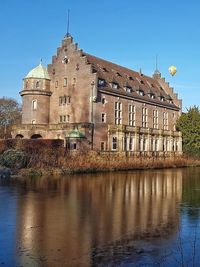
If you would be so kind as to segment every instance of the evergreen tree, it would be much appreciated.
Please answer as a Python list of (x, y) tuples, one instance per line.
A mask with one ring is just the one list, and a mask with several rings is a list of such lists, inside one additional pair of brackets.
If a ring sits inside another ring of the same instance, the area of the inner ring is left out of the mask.
[(189, 155), (194, 156), (200, 156), (200, 111), (198, 107), (194, 106), (195, 107), (190, 107), (187, 111), (187, 113), (182, 114), (180, 118), (178, 119), (177, 124), (177, 130), (181, 131), (182, 132), (183, 142), (183, 152)]

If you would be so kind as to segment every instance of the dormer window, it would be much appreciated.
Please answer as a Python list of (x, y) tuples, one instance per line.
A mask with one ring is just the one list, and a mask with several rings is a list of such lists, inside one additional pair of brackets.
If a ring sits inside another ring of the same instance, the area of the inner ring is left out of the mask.
[(100, 87), (104, 87), (105, 85), (105, 80), (103, 79), (98, 79), (98, 86)]
[(134, 80), (133, 77), (129, 76), (128, 75), (128, 79), (132, 81)]
[(173, 100), (171, 98), (169, 101), (170, 104), (173, 104)]
[(153, 99), (155, 99), (155, 95), (152, 93), (148, 93), (148, 96)]
[(142, 84), (144, 84), (144, 81), (142, 80), (139, 82)]
[(118, 72), (117, 71), (116, 76), (121, 77), (123, 76)]
[(125, 87), (126, 92), (128, 93), (132, 93), (133, 89), (132, 91), (132, 88), (127, 86), (128, 87)]
[(118, 89), (119, 87), (118, 83), (113, 82), (112, 85), (113, 90), (114, 89)]
[(144, 91), (140, 90), (139, 93), (140, 96), (144, 96)]
[(105, 72), (109, 72), (108, 71), (105, 67), (101, 69), (103, 70), (101, 71)]
[(160, 96), (160, 101), (164, 102), (162, 101), (164, 101), (164, 96)]
[(144, 96), (144, 91), (140, 89), (135, 90), (137, 91), (137, 92), (140, 96)]

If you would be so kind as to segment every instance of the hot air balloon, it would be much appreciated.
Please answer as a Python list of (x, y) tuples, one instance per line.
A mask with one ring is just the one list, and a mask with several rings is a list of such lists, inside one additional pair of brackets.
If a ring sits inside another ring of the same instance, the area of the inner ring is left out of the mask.
[(170, 66), (168, 70), (169, 70), (169, 73), (173, 76), (176, 74), (177, 70), (178, 69), (174, 66)]

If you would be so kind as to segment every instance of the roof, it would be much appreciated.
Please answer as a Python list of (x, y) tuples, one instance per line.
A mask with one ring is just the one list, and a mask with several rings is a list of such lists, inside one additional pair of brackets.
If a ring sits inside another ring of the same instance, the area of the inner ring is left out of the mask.
[(67, 137), (70, 138), (84, 138), (85, 137), (84, 134), (79, 131), (77, 130), (79, 129), (75, 129), (70, 132), (69, 133)]
[[(121, 66), (105, 60), (91, 55), (86, 53), (83, 53), (84, 56), (86, 56), (88, 63), (92, 65), (93, 71), (95, 73), (97, 73), (99, 79), (103, 79), (105, 81), (105, 85), (98, 88), (102, 91), (108, 92), (112, 94), (120, 94), (124, 96), (128, 96), (136, 99), (154, 103), (156, 105), (160, 104), (166, 106), (173, 108), (180, 109), (168, 100), (173, 98), (168, 95), (166, 91), (161, 86), (157, 79), (147, 76), (143, 74)], [(117, 83), (120, 87), (117, 89), (112, 88), (112, 83)], [(128, 92), (125, 90), (125, 87), (130, 87), (134, 90)], [(142, 96), (138, 94), (138, 91), (143, 91), (144, 95)], [(159, 97), (163, 96), (165, 100), (161, 101)], [(155, 95), (155, 98), (151, 98), (150, 95), (151, 94)]]
[(46, 79), (50, 80), (50, 76), (49, 75), (46, 67), (44, 67), (40, 62), (40, 64), (29, 72), (25, 78), (25, 79), (27, 78), (31, 78)]

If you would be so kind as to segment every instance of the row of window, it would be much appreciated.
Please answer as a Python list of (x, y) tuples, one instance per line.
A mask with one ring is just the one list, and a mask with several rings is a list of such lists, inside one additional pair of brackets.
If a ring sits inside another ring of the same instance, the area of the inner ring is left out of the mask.
[[(120, 102), (115, 102), (114, 107), (115, 108), (114, 112), (115, 118), (114, 118), (116, 126), (122, 124), (122, 103)], [(136, 110), (135, 106), (130, 104), (128, 107), (128, 125), (133, 126), (135, 126), (136, 120)], [(143, 107), (142, 110), (142, 126), (143, 128), (147, 128), (148, 126), (148, 109), (145, 107)], [(153, 110), (153, 127), (154, 129), (158, 129), (158, 110)], [(163, 128), (164, 130), (168, 130), (168, 112), (164, 112), (163, 115)], [(101, 121), (102, 123), (106, 123), (106, 113), (102, 113), (101, 116)]]
[[(62, 105), (70, 104), (71, 100), (71, 97), (69, 96), (62, 96), (60, 97), (59, 98), (59, 103), (60, 107)], [(32, 110), (37, 110), (37, 100), (33, 100), (32, 103)]]
[(68, 96), (64, 95), (66, 96), (60, 96), (59, 99), (59, 106), (63, 105), (70, 104), (71, 100), (71, 98), (72, 97)]
[[(65, 78), (63, 80), (63, 85), (65, 88), (68, 84), (68, 80), (69, 79)], [(73, 78), (72, 81), (72, 85), (75, 86), (76, 82), (76, 78)], [(59, 80), (55, 81), (55, 87), (56, 89), (59, 85), (59, 81), (57, 81)]]
[(65, 123), (70, 122), (70, 115), (60, 115), (59, 120), (60, 123)]
[[(175, 140), (173, 140), (173, 142), (174, 143), (170, 144), (170, 140), (168, 140), (165, 138), (164, 138), (162, 146), (162, 150), (165, 151), (178, 151), (178, 142)], [(127, 139), (128, 138), (123, 138), (123, 150), (126, 151), (135, 151), (134, 142), (134, 137), (130, 137)], [(140, 136), (139, 145), (139, 151), (149, 151), (148, 146), (148, 142), (147, 138), (141, 137)], [(152, 138), (151, 141), (151, 145), (150, 143), (151, 149), (149, 150), (154, 151), (159, 151), (159, 140), (156, 138)], [(114, 150), (118, 150), (118, 142), (119, 142), (117, 137), (112, 137), (112, 145), (111, 149)], [(100, 144), (100, 148), (102, 151), (106, 150), (105, 142), (101, 142)]]
[[(169, 103), (172, 104), (173, 104), (173, 100), (169, 97), (169, 99), (164, 99), (166, 98), (162, 95), (159, 95), (158, 98), (159, 100), (163, 102), (163, 101), (168, 100)], [(98, 82), (98, 86), (101, 87), (105, 87), (106, 85), (106, 84), (105, 80), (101, 79), (99, 79)], [(111, 82), (110, 84), (113, 89), (118, 89), (120, 88), (119, 84), (115, 82)], [(124, 88), (126, 92), (131, 93), (133, 92), (133, 90), (129, 85), (125, 85)], [(140, 96), (144, 96), (144, 92), (141, 88), (137, 88), (136, 91)], [(146, 94), (151, 98), (154, 99), (156, 98), (156, 95), (154, 93), (150, 92)]]

